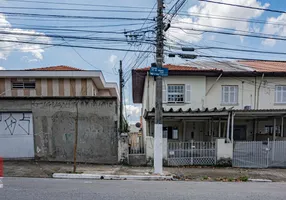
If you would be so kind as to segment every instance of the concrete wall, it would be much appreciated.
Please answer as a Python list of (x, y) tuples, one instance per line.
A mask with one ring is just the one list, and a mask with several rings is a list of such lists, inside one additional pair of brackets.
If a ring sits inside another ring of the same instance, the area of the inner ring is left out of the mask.
[(77, 112), (77, 104), (78, 106), (78, 139), (77, 162), (84, 162), (114, 164), (118, 162), (117, 123), (117, 102), (116, 98), (92, 98), (36, 98), (8, 99), (0, 98), (0, 111), (11, 112), (31, 111), (33, 115), (34, 129), (35, 157), (42, 160), (59, 161), (73, 161), (73, 153), (75, 129), (75, 124)]
[(216, 142), (216, 150), (217, 160), (219, 160), (225, 158), (231, 158), (232, 160), (233, 156), (233, 143), (227, 143), (226, 144), (225, 139), (217, 139)]

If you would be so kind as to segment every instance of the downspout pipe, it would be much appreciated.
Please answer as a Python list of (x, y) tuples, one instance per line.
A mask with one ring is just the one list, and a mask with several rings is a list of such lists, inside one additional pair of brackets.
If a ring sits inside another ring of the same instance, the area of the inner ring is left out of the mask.
[(264, 78), (264, 74), (263, 72), (261, 79), (257, 92), (257, 98), (256, 109), (259, 109), (259, 103), (260, 89)]

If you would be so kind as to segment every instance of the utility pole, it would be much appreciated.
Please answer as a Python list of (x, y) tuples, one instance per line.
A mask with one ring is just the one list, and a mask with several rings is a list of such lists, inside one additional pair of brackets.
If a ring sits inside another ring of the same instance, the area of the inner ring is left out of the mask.
[[(162, 166), (163, 164), (162, 159), (163, 161), (162, 143), (163, 133), (162, 135), (163, 130), (162, 121), (162, 77), (157, 75), (156, 80), (156, 92), (155, 113), (155, 124), (154, 131), (155, 129), (154, 142), (154, 173), (157, 174), (162, 174), (163, 172), (163, 168)], [(157, 0), (157, 34), (156, 38), (157, 42), (156, 47), (156, 65), (158, 68), (162, 68), (163, 62), (163, 52), (164, 44), (163, 31), (164, 27), (163, 22), (163, 0)]]
[(123, 123), (122, 125), (123, 119), (123, 77), (122, 64), (122, 60), (120, 60), (119, 76), (120, 93), (120, 109), (119, 113), (120, 111), (119, 122), (119, 130), (120, 136), (123, 130)]

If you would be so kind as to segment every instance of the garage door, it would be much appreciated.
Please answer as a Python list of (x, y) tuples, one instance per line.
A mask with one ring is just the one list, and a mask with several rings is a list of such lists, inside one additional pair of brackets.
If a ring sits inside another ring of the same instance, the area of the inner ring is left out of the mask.
[(33, 126), (32, 113), (0, 113), (0, 157), (7, 158), (34, 158), (34, 147)]

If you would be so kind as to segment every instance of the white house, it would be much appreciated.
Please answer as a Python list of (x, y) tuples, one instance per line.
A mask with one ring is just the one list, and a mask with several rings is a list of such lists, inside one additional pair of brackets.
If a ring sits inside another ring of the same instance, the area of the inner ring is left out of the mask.
[[(163, 77), (163, 141), (167, 149), (166, 143), (179, 142), (212, 142), (219, 138), (226, 138), (226, 142), (239, 141), (260, 141), (269, 139), (280, 140), (285, 139), (285, 129), (283, 119), (286, 112), (286, 62), (238, 61), (240, 62), (208, 63), (198, 63), (191, 66), (164, 65), (169, 69), (169, 77)], [(142, 124), (143, 134), (145, 138), (147, 154), (151, 147), (149, 146), (148, 141), (153, 139), (154, 131), (155, 102), (156, 94), (155, 90), (156, 86), (155, 78), (149, 75), (149, 68), (136, 69), (132, 71), (133, 83), (133, 99), (134, 103), (141, 103), (143, 119)], [(276, 131), (274, 135), (274, 128)]]

